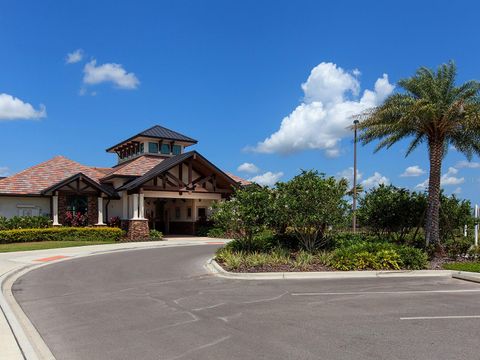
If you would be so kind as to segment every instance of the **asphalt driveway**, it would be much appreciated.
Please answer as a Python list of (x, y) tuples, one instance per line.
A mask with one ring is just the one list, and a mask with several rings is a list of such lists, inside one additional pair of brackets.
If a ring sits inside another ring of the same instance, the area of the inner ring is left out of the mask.
[(446, 278), (323, 280), (287, 280), (253, 281), (222, 279), (208, 274), (202, 266), (215, 250), (215, 245), (140, 250), (100, 255), (58, 263), (32, 271), (17, 280), (13, 288), (15, 297), (58, 359), (297, 359), (449, 359), (480, 359), (480, 285)]

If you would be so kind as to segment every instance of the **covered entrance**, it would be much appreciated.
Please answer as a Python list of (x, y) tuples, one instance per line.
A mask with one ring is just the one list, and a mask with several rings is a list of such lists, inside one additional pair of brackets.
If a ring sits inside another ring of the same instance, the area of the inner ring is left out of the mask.
[[(134, 223), (136, 228), (142, 227), (144, 232), (150, 229), (158, 230), (167, 235), (175, 234), (182, 235), (194, 235), (198, 227), (206, 223), (211, 212), (211, 208), (214, 202), (227, 198), (238, 183), (211, 163), (197, 152), (193, 151), (164, 160), (144, 175), (131, 181), (118, 189), (122, 194), (124, 217), (129, 223)], [(135, 235), (138, 236), (138, 230)]]

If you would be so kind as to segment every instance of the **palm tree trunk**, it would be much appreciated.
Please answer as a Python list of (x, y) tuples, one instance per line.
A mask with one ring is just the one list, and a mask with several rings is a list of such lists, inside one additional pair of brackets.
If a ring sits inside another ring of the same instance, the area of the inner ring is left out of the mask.
[(441, 171), (444, 147), (443, 141), (438, 140), (429, 141), (429, 150), (430, 170), (428, 192), (428, 207), (426, 223), (426, 242), (427, 246), (431, 244), (438, 250), (440, 247), (439, 220), (440, 197), (441, 175)]

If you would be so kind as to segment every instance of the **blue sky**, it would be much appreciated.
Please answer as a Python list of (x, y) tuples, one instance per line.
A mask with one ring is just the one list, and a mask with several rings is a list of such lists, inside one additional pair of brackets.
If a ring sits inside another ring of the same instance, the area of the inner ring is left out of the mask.
[[(11, 174), (59, 154), (88, 165), (109, 166), (115, 162), (114, 156), (105, 152), (107, 147), (157, 123), (198, 139), (196, 149), (222, 168), (247, 178), (257, 177), (258, 181), (287, 180), (302, 169), (314, 168), (331, 175), (348, 174), (352, 165), (352, 135), (345, 130), (349, 113), (381, 101), (400, 78), (412, 75), (420, 65), (434, 67), (453, 58), (459, 67), (459, 80), (480, 79), (478, 38), (480, 34), (478, 23), (479, 6), (475, 1), (456, 2), (455, 7), (446, 1), (405, 1), (393, 3), (374, 1), (167, 1), (84, 1), (4, 1), (0, 15), (0, 31), (3, 35), (0, 80), (0, 173)], [(383, 181), (413, 189), (427, 178), (428, 164), (426, 148), (420, 148), (408, 158), (404, 158), (405, 142), (373, 155), (373, 146), (359, 147), (359, 170), (367, 188)], [(465, 158), (452, 149), (446, 159), (443, 170), (445, 192), (476, 200), (480, 179), (478, 158), (472, 164), (458, 163)], [(241, 167), (249, 172), (236, 170), (243, 163), (255, 164)], [(67, 62), (67, 55), (76, 53)]]

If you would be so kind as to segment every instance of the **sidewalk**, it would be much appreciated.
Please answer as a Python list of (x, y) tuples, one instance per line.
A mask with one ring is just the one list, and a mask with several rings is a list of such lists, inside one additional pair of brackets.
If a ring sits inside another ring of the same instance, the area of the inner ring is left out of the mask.
[[(3, 286), (6, 279), (14, 273), (29, 267), (40, 266), (55, 262), (76, 258), (117, 251), (134, 250), (165, 247), (216, 244), (221, 244), (227, 242), (228, 240), (197, 237), (168, 237), (163, 241), (135, 242), (87, 246), (53, 249), (27, 251), (4, 253), (0, 253), (0, 284), (1, 288), (0, 301), (0, 359), (5, 360), (9, 360), (38, 359), (36, 352), (28, 342), (29, 334), (21, 334), (26, 331), (12, 310), (12, 307), (7, 300), (11, 295), (11, 291)], [(15, 329), (12, 333), (12, 328)]]

